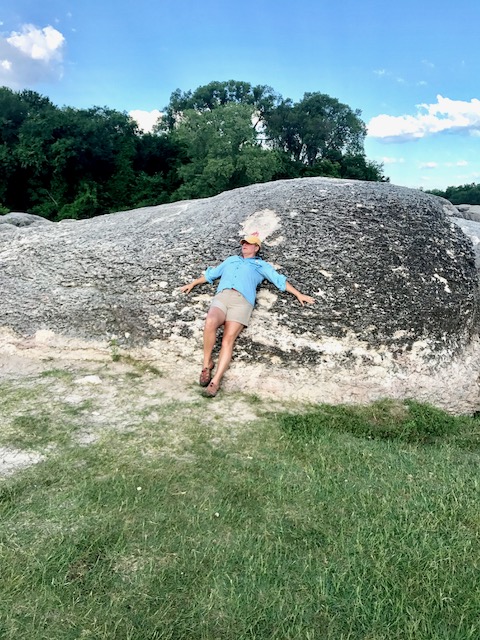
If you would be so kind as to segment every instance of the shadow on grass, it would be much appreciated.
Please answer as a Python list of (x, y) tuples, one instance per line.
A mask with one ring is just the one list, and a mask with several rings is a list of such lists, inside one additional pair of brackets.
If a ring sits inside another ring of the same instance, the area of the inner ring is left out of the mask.
[(455, 417), (437, 408), (411, 400), (399, 401), (385, 399), (366, 406), (341, 406), (321, 405), (306, 413), (298, 414), (286, 414), (278, 417), (280, 427), (293, 441), (306, 442), (314, 440), (328, 428), (340, 432), (349, 433), (358, 438), (396, 440), (408, 443), (429, 444), (440, 442), (449, 442), (470, 450), (480, 450), (480, 421), (476, 418), (463, 416)]

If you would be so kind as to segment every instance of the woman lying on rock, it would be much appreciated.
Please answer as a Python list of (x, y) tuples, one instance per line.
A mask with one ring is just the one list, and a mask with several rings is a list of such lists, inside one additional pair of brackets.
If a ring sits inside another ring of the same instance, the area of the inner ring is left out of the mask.
[[(241, 241), (242, 256), (231, 256), (216, 267), (208, 267), (202, 276), (180, 288), (186, 295), (196, 286), (207, 282), (211, 283), (220, 277), (220, 282), (206, 318), (203, 337), (204, 351), (204, 360), (199, 382), (202, 387), (206, 387), (205, 393), (212, 398), (217, 394), (221, 380), (231, 361), (235, 341), (243, 329), (248, 325), (255, 303), (257, 286), (266, 278), (280, 290), (289, 292), (295, 296), (303, 307), (304, 303), (314, 304), (313, 298), (300, 292), (287, 281), (285, 276), (279, 273), (268, 263), (257, 256), (262, 244), (257, 233), (244, 237)], [(224, 324), (222, 343), (216, 373), (212, 378), (213, 365), (212, 352), (215, 345), (217, 330)]]

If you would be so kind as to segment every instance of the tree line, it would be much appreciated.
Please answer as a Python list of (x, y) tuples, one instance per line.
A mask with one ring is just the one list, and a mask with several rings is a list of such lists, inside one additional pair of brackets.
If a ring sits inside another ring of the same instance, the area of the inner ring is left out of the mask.
[(137, 123), (126, 113), (103, 107), (84, 109), (55, 106), (48, 98), (29, 90), (17, 92), (5, 87), (0, 88), (0, 213), (16, 210), (34, 213), (52, 220), (89, 218), (99, 214), (186, 199), (213, 196), (223, 191), (265, 181), (308, 176), (324, 176), (374, 181), (387, 181), (381, 164), (368, 160), (364, 151), (366, 128), (360, 112), (320, 92), (306, 93), (299, 102), (283, 98), (270, 87), (232, 80), (227, 82), (212, 82), (193, 91), (175, 91), (152, 133), (142, 133)]
[(428, 191), (428, 193), (445, 198), (455, 205), (463, 204), (480, 205), (480, 184), (472, 183), (459, 186), (448, 186), (445, 191), (435, 189)]

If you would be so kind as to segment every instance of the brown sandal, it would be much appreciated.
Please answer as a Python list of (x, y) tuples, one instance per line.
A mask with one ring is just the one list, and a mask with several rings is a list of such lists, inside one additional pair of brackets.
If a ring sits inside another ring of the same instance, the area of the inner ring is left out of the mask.
[(200, 375), (199, 382), (200, 386), (204, 387), (208, 386), (211, 380), (212, 376), (212, 371), (214, 367), (213, 363), (211, 367), (203, 368)]
[(205, 395), (208, 397), (215, 397), (217, 394), (219, 389), (219, 385), (211, 381), (205, 390)]

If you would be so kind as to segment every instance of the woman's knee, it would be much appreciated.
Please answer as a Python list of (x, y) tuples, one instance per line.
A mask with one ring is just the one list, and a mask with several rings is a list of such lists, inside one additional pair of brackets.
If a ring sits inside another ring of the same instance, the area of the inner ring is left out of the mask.
[(222, 344), (229, 345), (233, 345), (239, 335), (243, 329), (243, 325), (239, 325), (238, 323), (234, 323), (235, 327), (229, 323), (226, 323), (225, 326), (222, 339)]
[(225, 318), (224, 314), (220, 310), (216, 310), (212, 312), (212, 310), (206, 315), (205, 325), (205, 329), (210, 330), (217, 330), (223, 323), (224, 325)]
[(226, 334), (224, 331), (222, 338), (222, 346), (233, 346), (235, 342), (236, 338), (236, 336), (230, 334)]

